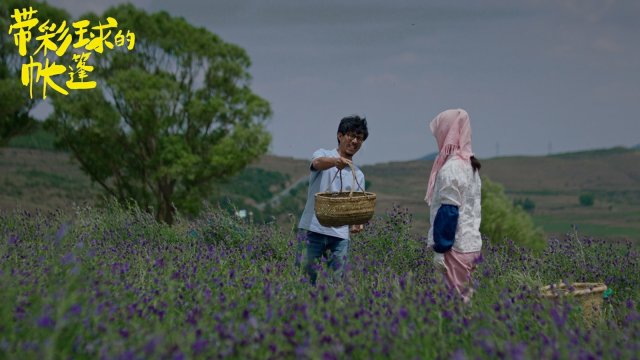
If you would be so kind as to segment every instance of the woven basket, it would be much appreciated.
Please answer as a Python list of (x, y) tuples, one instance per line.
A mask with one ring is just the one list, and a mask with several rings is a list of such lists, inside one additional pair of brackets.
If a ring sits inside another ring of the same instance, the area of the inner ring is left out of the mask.
[(356, 183), (361, 191), (354, 192), (352, 187), (351, 191), (347, 192), (342, 192), (342, 177), (341, 170), (337, 172), (329, 185), (329, 187), (339, 173), (341, 184), (340, 192), (332, 192), (326, 191), (315, 194), (315, 213), (318, 220), (321, 225), (329, 227), (335, 227), (347, 225), (358, 225), (363, 224), (370, 220), (374, 213), (376, 197), (376, 193), (366, 192), (358, 182), (356, 178), (356, 173), (353, 165), (349, 164), (353, 178), (353, 183)]
[(557, 299), (563, 296), (574, 296), (580, 303), (582, 310), (583, 317), (586, 323), (592, 325), (601, 320), (603, 315), (602, 313), (603, 295), (608, 287), (603, 283), (574, 283), (569, 286), (563, 283), (545, 286), (540, 289), (540, 295), (545, 298), (553, 299)]

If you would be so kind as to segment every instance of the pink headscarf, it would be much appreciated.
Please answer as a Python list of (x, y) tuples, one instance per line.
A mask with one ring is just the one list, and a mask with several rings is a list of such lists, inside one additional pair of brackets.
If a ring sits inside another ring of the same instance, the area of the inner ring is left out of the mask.
[(430, 123), (430, 129), (437, 141), (439, 152), (431, 170), (425, 201), (430, 204), (432, 199), (437, 174), (451, 154), (455, 154), (465, 160), (470, 161), (470, 157), (474, 155), (471, 146), (471, 127), (468, 113), (462, 109), (450, 109), (442, 112), (435, 117)]

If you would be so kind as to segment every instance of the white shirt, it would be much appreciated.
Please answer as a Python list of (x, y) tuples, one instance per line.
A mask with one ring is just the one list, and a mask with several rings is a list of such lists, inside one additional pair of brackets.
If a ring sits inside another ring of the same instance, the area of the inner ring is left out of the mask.
[(478, 171), (474, 172), (469, 162), (463, 160), (456, 155), (452, 155), (445, 163), (437, 175), (430, 211), (430, 221), (431, 227), (428, 233), (428, 243), (430, 247), (434, 244), (433, 235), (433, 225), (438, 209), (444, 204), (458, 206), (459, 215), (453, 250), (464, 253), (480, 251), (482, 246), (482, 241), (479, 229), (481, 221), (481, 181)]

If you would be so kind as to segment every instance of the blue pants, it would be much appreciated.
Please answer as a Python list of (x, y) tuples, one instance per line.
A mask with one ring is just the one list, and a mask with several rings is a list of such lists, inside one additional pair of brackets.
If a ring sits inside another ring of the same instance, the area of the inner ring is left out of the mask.
[(304, 266), (305, 271), (309, 277), (311, 283), (315, 285), (317, 277), (316, 264), (320, 258), (327, 259), (327, 265), (333, 272), (333, 277), (338, 278), (342, 278), (344, 271), (344, 267), (347, 263), (348, 259), (349, 240), (308, 231), (303, 231), (299, 240), (306, 242), (306, 256)]

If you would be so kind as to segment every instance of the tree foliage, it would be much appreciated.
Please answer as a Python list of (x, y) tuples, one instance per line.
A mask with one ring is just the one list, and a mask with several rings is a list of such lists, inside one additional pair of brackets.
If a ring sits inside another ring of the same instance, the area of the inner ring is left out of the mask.
[[(165, 12), (148, 14), (130, 5), (121, 5), (107, 10), (100, 18), (114, 17), (118, 22), (118, 29), (135, 33), (135, 45), (132, 52), (115, 47), (100, 54), (94, 54), (95, 67), (90, 77), (99, 83), (95, 89), (72, 92), (67, 96), (53, 96), (54, 112), (47, 122), (60, 139), (58, 146), (69, 150), (85, 172), (109, 194), (121, 200), (134, 200), (146, 209), (152, 208), (158, 220), (172, 223), (176, 208), (182, 212), (193, 213), (199, 210), (202, 200), (206, 199), (216, 181), (234, 175), (252, 161), (266, 152), (271, 139), (263, 124), (271, 113), (269, 104), (250, 90), (250, 59), (242, 48), (225, 42), (205, 29), (194, 27), (181, 18), (172, 17)], [(95, 23), (100, 20), (93, 13), (81, 17)]]
[(514, 199), (513, 204), (520, 207), (524, 210), (530, 214), (534, 212), (536, 206), (534, 201), (527, 197), (523, 198), (525, 199), (520, 198)]
[(593, 206), (595, 201), (595, 197), (594, 194), (589, 192), (590, 193), (584, 193), (579, 195), (579, 202), (581, 206), (588, 207)]
[[(65, 11), (41, 2), (20, 0), (3, 0), (0, 5), (0, 147), (6, 146), (12, 138), (26, 133), (36, 128), (36, 121), (30, 114), (31, 110), (41, 101), (43, 97), (35, 95), (41, 93), (41, 84), (33, 84), (33, 98), (30, 97), (28, 88), (24, 87), (21, 82), (21, 74), (22, 66), (30, 56), (34, 56), (34, 62), (44, 62), (43, 50), (34, 55), (33, 54), (40, 44), (36, 39), (36, 29), (43, 22), (48, 20), (59, 25), (64, 21), (68, 21), (71, 16)], [(15, 42), (16, 28), (9, 35), (9, 29), (16, 21), (11, 17), (14, 13), (14, 9), (20, 10), (31, 6), (38, 12), (33, 16), (40, 21), (32, 30), (31, 40), (27, 44), (27, 57), (21, 57)]]
[(516, 243), (537, 250), (541, 249), (545, 246), (544, 234), (541, 228), (535, 226), (532, 219), (523, 208), (512, 203), (504, 192), (503, 186), (493, 182), (483, 176), (482, 183), (482, 218), (480, 231), (484, 235), (488, 236), (491, 241), (498, 243), (506, 239), (511, 239)]

